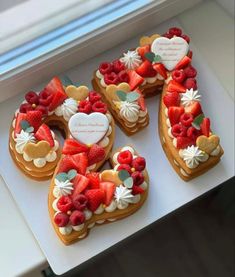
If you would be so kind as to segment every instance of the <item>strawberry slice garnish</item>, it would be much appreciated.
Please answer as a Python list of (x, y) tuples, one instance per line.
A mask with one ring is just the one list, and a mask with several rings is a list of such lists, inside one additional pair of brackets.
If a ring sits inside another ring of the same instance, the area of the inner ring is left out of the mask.
[(143, 111), (147, 110), (146, 109), (146, 106), (144, 97), (141, 91), (141, 90), (138, 89), (134, 90), (138, 93), (139, 93), (140, 96), (137, 101), (139, 106), (141, 107), (139, 108)]
[(49, 127), (48, 127), (45, 123), (41, 125), (35, 134), (35, 138), (40, 141), (44, 141), (43, 140), (48, 142), (52, 148), (53, 146), (54, 148), (54, 139), (53, 139), (51, 131)]
[(87, 173), (86, 176), (89, 180), (89, 187), (92, 189), (98, 189), (100, 186), (100, 178), (99, 173), (95, 172), (89, 172), (91, 173)]
[(179, 106), (180, 104), (180, 97), (179, 93), (175, 92), (170, 92), (172, 93), (168, 93), (163, 96), (163, 101), (166, 107), (168, 108), (172, 106)]
[(203, 118), (203, 120), (200, 126), (201, 130), (203, 135), (209, 137), (210, 131), (210, 119), (208, 118)]
[(191, 64), (191, 58), (187, 56), (184, 56), (177, 64), (175, 67), (175, 69), (180, 69), (185, 68), (190, 62)]
[(51, 111), (55, 110), (58, 106), (62, 104), (67, 97), (67, 96), (64, 90), (62, 83), (58, 77), (54, 77), (46, 87), (44, 90), (49, 94), (53, 94), (53, 97), (49, 106), (49, 111)]
[(202, 111), (201, 104), (199, 102), (195, 101), (196, 102), (192, 102), (192, 104), (188, 106), (185, 107), (185, 111), (186, 113), (190, 113), (195, 117), (202, 113)]
[(171, 106), (173, 107), (169, 107), (168, 111), (168, 115), (171, 125), (172, 126), (178, 123), (179, 123), (181, 115), (184, 113), (184, 109), (183, 107), (179, 107)]
[(150, 52), (150, 44), (146, 44), (148, 45), (145, 45), (141, 47), (138, 48), (137, 51), (140, 56), (141, 56), (142, 60), (146, 60), (145, 55), (146, 53)]
[(82, 175), (78, 174), (77, 174), (75, 178), (74, 178), (72, 182), (73, 182), (73, 187), (74, 189), (72, 195), (73, 197), (79, 194), (84, 191), (88, 187), (89, 183), (89, 179), (86, 177)]
[(89, 166), (99, 162), (102, 161), (105, 157), (105, 152), (104, 148), (100, 146), (97, 144), (93, 144), (90, 149), (90, 150), (88, 154), (88, 164)]
[(133, 70), (129, 70), (131, 71), (128, 71), (129, 79), (130, 90), (134, 90), (135, 89), (139, 86), (144, 82), (144, 78), (142, 77)]
[(110, 182), (102, 182), (100, 183), (100, 187), (103, 191), (104, 189), (105, 194), (105, 198), (104, 203), (106, 206), (109, 206), (111, 202), (112, 201), (116, 186), (114, 183)]
[(167, 79), (167, 72), (163, 64), (159, 63), (157, 63), (153, 65), (154, 70), (158, 71), (156, 72), (158, 73), (165, 79)]
[(26, 113), (18, 113), (16, 117), (14, 132), (14, 136), (16, 139), (16, 134), (19, 134), (21, 131), (22, 130), (21, 125), (21, 121), (26, 120), (27, 118), (27, 117)]
[[(33, 110), (35, 111), (28, 111), (27, 114), (27, 119), (25, 119), (29, 122), (30, 126), (32, 126), (34, 128), (34, 132), (36, 132), (40, 126), (42, 122), (42, 112), (38, 110)], [(54, 144), (54, 139), (53, 142)]]
[(67, 155), (64, 157), (62, 159), (60, 163), (58, 172), (67, 172), (72, 169), (76, 169), (79, 174), (85, 175), (88, 164), (88, 161), (86, 153), (78, 153), (80, 154), (71, 155)]
[(156, 76), (157, 72), (154, 69), (151, 62), (149, 60), (145, 60), (136, 70), (136, 71), (140, 76), (145, 77), (152, 77)]
[(167, 90), (169, 92), (175, 92), (184, 93), (186, 90), (186, 88), (182, 85), (174, 80), (172, 80), (168, 83)]
[(195, 144), (195, 140), (191, 139), (193, 138), (185, 137), (177, 137), (176, 140), (177, 138), (177, 143), (176, 145), (178, 149), (182, 149), (187, 148), (187, 147)]
[(87, 190), (85, 193), (86, 198), (87, 196), (88, 202), (88, 207), (93, 213), (100, 205), (100, 204), (104, 203), (105, 198), (105, 194), (104, 190), (100, 189), (90, 189), (92, 190)]
[(74, 139), (66, 139), (64, 143), (63, 149), (62, 153), (66, 155), (72, 155), (84, 152), (88, 152), (89, 150), (89, 149), (86, 145), (81, 143)]

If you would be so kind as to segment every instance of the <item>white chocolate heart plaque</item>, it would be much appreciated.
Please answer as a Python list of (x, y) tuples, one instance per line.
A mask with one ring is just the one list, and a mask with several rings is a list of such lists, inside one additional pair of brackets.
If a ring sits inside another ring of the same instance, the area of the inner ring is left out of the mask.
[(74, 138), (82, 143), (87, 144), (93, 144), (99, 142), (105, 135), (107, 131), (109, 126), (109, 122), (107, 116), (101, 113), (95, 112), (91, 114), (79, 113), (78, 113), (74, 115), (70, 118), (68, 126), (71, 134)]
[(161, 61), (164, 66), (170, 71), (174, 69), (177, 63), (186, 55), (187, 55), (189, 47), (188, 43), (182, 38), (180, 37), (174, 37), (170, 39), (163, 37), (161, 37), (154, 40), (151, 47), (151, 51), (156, 55), (158, 55), (161, 57)]

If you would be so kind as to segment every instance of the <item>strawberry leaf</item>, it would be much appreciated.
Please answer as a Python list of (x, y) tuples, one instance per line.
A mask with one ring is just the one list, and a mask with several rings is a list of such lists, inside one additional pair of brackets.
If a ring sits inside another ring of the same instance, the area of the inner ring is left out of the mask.
[(138, 93), (133, 91), (133, 92), (128, 93), (126, 97), (126, 101), (131, 102), (133, 102), (137, 100), (138, 98), (139, 100), (140, 94)]
[(192, 126), (198, 130), (200, 130), (200, 126), (204, 118), (204, 114), (201, 114), (197, 116), (192, 123)]
[(68, 176), (67, 173), (62, 172), (62, 173), (57, 174), (55, 178), (59, 181), (62, 182), (64, 182), (68, 180)]
[(128, 177), (125, 181), (124, 179), (124, 183), (125, 187), (130, 188), (134, 187), (133, 186), (133, 178), (132, 177)]
[(77, 174), (77, 171), (73, 169), (69, 171), (67, 175), (69, 181), (70, 180), (71, 180), (75, 178)]
[(153, 62), (155, 58), (155, 54), (152, 52), (146, 52), (148, 53), (144, 53), (146, 54), (144, 55), (146, 59), (150, 61), (151, 62)]
[(125, 91), (117, 90), (116, 93), (120, 100), (122, 101), (126, 101), (127, 97), (127, 93), (123, 92)]
[(121, 170), (118, 172), (118, 176), (120, 180), (124, 182), (126, 179), (130, 177), (130, 175), (128, 171), (126, 170)]

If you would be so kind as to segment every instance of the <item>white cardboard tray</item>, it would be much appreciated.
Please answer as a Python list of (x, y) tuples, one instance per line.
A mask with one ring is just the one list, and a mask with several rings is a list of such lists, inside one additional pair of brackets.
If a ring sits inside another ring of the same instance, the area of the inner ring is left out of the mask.
[[(227, 180), (234, 175), (234, 104), (232, 100), (205, 63), (199, 53), (191, 44), (194, 54), (193, 63), (199, 72), (198, 77), (199, 89), (202, 96), (204, 111), (212, 120), (212, 128), (221, 138), (221, 143), (225, 151), (222, 161), (215, 167), (205, 174), (187, 183), (181, 180), (171, 167), (163, 151), (159, 140), (157, 128), (158, 116), (159, 96), (147, 100), (151, 120), (149, 126), (144, 130), (130, 138), (126, 137), (122, 131), (117, 127), (115, 147), (131, 143), (147, 160), (147, 165), (150, 178), (150, 191), (149, 196), (145, 204), (136, 214), (117, 222), (92, 229), (88, 237), (82, 241), (69, 246), (64, 246), (57, 237), (50, 222), (47, 207), (47, 197), (49, 181), (38, 183), (27, 178), (16, 168), (8, 153), (8, 130), (14, 112), (22, 101), (23, 95), (18, 96), (0, 104), (0, 172), (27, 222), (53, 270), (57, 274), (62, 274), (75, 267), (138, 231), (155, 221)], [(139, 37), (137, 37), (79, 66), (67, 73), (73, 81), (79, 80), (84, 84), (90, 84), (92, 73), (101, 61), (111, 60), (124, 51), (137, 45)], [(174, 19), (152, 30), (149, 34), (156, 32), (162, 33), (166, 31), (169, 26), (179, 25)]]

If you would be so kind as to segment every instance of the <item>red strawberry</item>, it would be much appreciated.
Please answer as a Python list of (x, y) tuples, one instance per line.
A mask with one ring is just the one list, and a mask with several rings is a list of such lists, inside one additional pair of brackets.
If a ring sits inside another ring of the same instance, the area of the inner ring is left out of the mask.
[(185, 72), (183, 71), (185, 70), (175, 70), (172, 72), (172, 76), (173, 80), (174, 80), (179, 83), (181, 83), (185, 80), (186, 76)]
[(83, 212), (78, 210), (74, 210), (76, 211), (73, 211), (69, 218), (72, 225), (75, 226), (83, 224), (85, 220), (85, 216)]
[(146, 162), (144, 158), (142, 157), (135, 157), (137, 158), (133, 159), (132, 163), (132, 167), (136, 169), (135, 170), (139, 171), (143, 171), (144, 170), (146, 166)]
[(112, 73), (105, 74), (104, 77), (104, 82), (108, 85), (113, 84), (117, 85), (119, 83), (119, 79), (118, 75), (114, 72), (110, 72)]
[[(28, 111), (27, 114), (27, 119), (25, 119), (29, 122), (30, 126), (32, 126), (34, 128), (34, 132), (36, 132), (40, 126), (42, 122), (42, 115), (41, 111), (33, 110), (35, 111)], [(53, 142), (54, 144), (54, 139)]]
[(54, 145), (54, 140), (51, 133), (50, 129), (46, 124), (42, 124), (39, 128), (35, 134), (35, 138), (40, 141), (44, 140), (48, 142), (52, 148)]
[(111, 202), (112, 201), (115, 190), (116, 187), (114, 183), (110, 182), (102, 182), (100, 183), (100, 187), (103, 191), (104, 189), (105, 194), (105, 198), (104, 203), (107, 207)]
[(178, 92), (170, 92), (172, 93), (168, 93), (163, 96), (163, 101), (166, 107), (168, 108), (172, 106), (179, 106), (180, 104), (180, 96)]
[(97, 112), (105, 114), (107, 111), (107, 105), (101, 101), (99, 101), (95, 102), (92, 106), (92, 108), (93, 112)]
[(140, 186), (134, 185), (133, 185), (132, 189), (132, 193), (133, 195), (140, 194), (144, 193), (144, 188), (143, 190)]
[(84, 144), (81, 143), (74, 139), (66, 139), (64, 143), (63, 150), (63, 152), (62, 153), (66, 155), (72, 155), (77, 154), (83, 152), (88, 152), (89, 148)]
[(99, 173), (95, 172), (89, 172), (91, 173), (87, 173), (86, 176), (89, 180), (89, 188), (94, 189), (98, 189), (100, 186), (100, 178)]
[(174, 36), (181, 36), (182, 32), (182, 30), (180, 28), (176, 27), (171, 27), (168, 32), (170, 34)]
[(19, 112), (22, 113), (27, 113), (29, 111), (35, 110), (34, 109), (31, 104), (27, 103), (24, 103), (20, 105)]
[(191, 125), (193, 121), (193, 115), (189, 113), (185, 113), (181, 115), (180, 120), (181, 124), (187, 127), (191, 126)]
[(87, 190), (85, 193), (86, 198), (87, 196), (88, 202), (88, 207), (93, 213), (100, 205), (100, 204), (104, 203), (105, 197), (105, 192), (101, 189), (90, 189), (92, 190)]
[(59, 227), (65, 227), (69, 222), (69, 216), (65, 213), (57, 213), (54, 218), (54, 220), (55, 224)]
[(142, 77), (133, 70), (129, 70), (131, 71), (128, 71), (129, 78), (129, 82), (130, 88), (132, 91), (142, 84), (144, 82), (144, 78)]
[(78, 171), (78, 173), (83, 175), (87, 172), (86, 171), (88, 165), (88, 161), (86, 153), (78, 153), (80, 154), (71, 155), (67, 155), (64, 157), (62, 159), (60, 163), (58, 172), (66, 172), (66, 174), (69, 170), (74, 169)]
[(86, 196), (82, 194), (73, 194), (72, 197), (72, 201), (73, 205), (76, 210), (82, 211), (87, 207), (87, 203), (88, 201)]
[(168, 111), (168, 115), (171, 125), (172, 126), (173, 126), (178, 123), (179, 123), (181, 115), (184, 113), (184, 108), (182, 107), (177, 107), (171, 106), (173, 107), (169, 107)]
[(142, 90), (136, 89), (134, 90), (138, 93), (139, 93), (140, 96), (137, 101), (139, 106), (141, 107), (139, 108), (143, 111), (147, 110), (146, 109), (145, 100), (143, 95), (141, 91)]
[(112, 62), (113, 66), (113, 71), (117, 74), (122, 71), (125, 70), (125, 66), (121, 61), (117, 59), (118, 60), (115, 60)]
[(99, 69), (100, 73), (104, 75), (112, 72), (113, 71), (113, 67), (112, 63), (106, 62), (104, 62), (99, 65)]
[(92, 110), (92, 104), (87, 100), (83, 100), (79, 102), (79, 106), (78, 108), (79, 112), (86, 113), (86, 114), (90, 114)]
[(133, 159), (132, 153), (128, 150), (126, 150), (121, 152), (120, 152), (117, 157), (118, 162), (121, 164), (131, 164)]
[(182, 85), (174, 80), (172, 80), (168, 83), (167, 90), (169, 92), (175, 92), (184, 93), (186, 90), (186, 88)]
[(151, 62), (147, 60), (145, 60), (136, 70), (136, 71), (140, 76), (145, 77), (152, 77), (156, 76), (157, 72), (154, 70)]
[(201, 130), (203, 135), (209, 137), (210, 131), (210, 119), (208, 118), (203, 118), (203, 120), (200, 126)]
[(141, 56), (142, 60), (146, 60), (145, 55), (146, 53), (150, 52), (150, 45), (148, 44), (146, 45), (145, 45), (141, 47), (138, 48), (137, 51), (140, 56)]
[(60, 197), (57, 203), (57, 207), (60, 211), (65, 213), (72, 209), (73, 206), (71, 198), (68, 196), (64, 196), (64, 195)]
[(202, 109), (200, 103), (195, 101), (190, 105), (185, 107), (185, 111), (186, 113), (190, 113), (195, 117), (202, 113)]
[(156, 72), (160, 74), (164, 79), (167, 79), (167, 73), (165, 68), (163, 64), (159, 63), (157, 63), (153, 65), (154, 70), (156, 70)]
[(17, 133), (18, 135), (21, 131), (22, 130), (21, 125), (21, 121), (28, 119), (27, 118), (27, 117), (26, 113), (18, 113), (16, 117), (15, 126), (14, 132), (14, 136), (15, 138)]
[(175, 69), (180, 69), (185, 68), (190, 62), (191, 64), (191, 58), (187, 57), (189, 56), (184, 56), (184, 58), (181, 58), (183, 59), (179, 61), (175, 67)]
[(98, 101), (101, 100), (101, 95), (99, 94), (95, 91), (90, 91), (89, 94), (89, 100), (91, 104), (93, 104)]
[(129, 81), (129, 76), (126, 70), (122, 70), (124, 71), (120, 71), (118, 74), (119, 80), (120, 82), (124, 82), (128, 83)]
[(197, 83), (196, 79), (192, 78), (189, 78), (185, 80), (184, 85), (186, 89), (191, 89), (192, 88), (194, 90), (198, 89), (197, 88)]
[(188, 36), (184, 34), (180, 36), (189, 44), (190, 43), (190, 39), (189, 36)]
[(73, 182), (73, 187), (74, 189), (72, 195), (74, 197), (81, 194), (88, 186), (89, 184), (89, 179), (86, 177), (80, 174), (77, 174), (75, 178), (74, 178), (72, 182)]
[(183, 149), (188, 147), (189, 146), (194, 145), (194, 140), (190, 139), (192, 138), (186, 137), (177, 137), (177, 148), (179, 149)]
[(186, 136), (187, 132), (187, 128), (184, 126), (180, 124), (176, 124), (172, 127), (171, 132), (174, 137), (179, 137), (179, 136), (183, 137)]
[(125, 170), (129, 172), (130, 175), (132, 173), (131, 166), (127, 164), (120, 164), (117, 169), (117, 171)]
[(64, 90), (63, 86), (59, 78), (58, 77), (54, 77), (49, 83), (46, 87), (45, 89), (49, 94), (53, 94), (53, 97), (49, 105), (49, 111), (51, 111), (55, 110), (58, 106), (62, 104), (67, 97), (67, 95)]
[(103, 160), (104, 159), (106, 154), (104, 148), (100, 146), (97, 144), (93, 144), (90, 149), (88, 153), (88, 164), (89, 166), (99, 162)]

